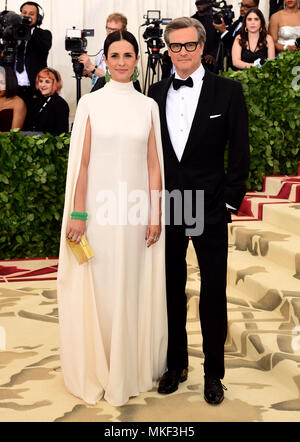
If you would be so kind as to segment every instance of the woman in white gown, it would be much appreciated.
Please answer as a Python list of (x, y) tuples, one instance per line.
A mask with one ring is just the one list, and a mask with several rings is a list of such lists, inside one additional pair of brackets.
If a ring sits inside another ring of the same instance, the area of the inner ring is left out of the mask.
[[(103, 397), (113, 406), (124, 405), (130, 397), (153, 388), (166, 367), (167, 338), (167, 320), (165, 290), (164, 232), (161, 227), (160, 199), (159, 192), (163, 185), (163, 165), (158, 106), (154, 101), (135, 90), (131, 78), (135, 74), (138, 61), (138, 45), (133, 35), (126, 31), (116, 31), (107, 37), (103, 48), (111, 78), (104, 88), (82, 97), (78, 105), (71, 138), (57, 282), (60, 330), (60, 354), (65, 383), (70, 392), (92, 405)], [(79, 266), (66, 240), (67, 236), (78, 244), (84, 232), (96, 257)], [(84, 221), (84, 213), (88, 213), (88, 220)]]
[(269, 33), (272, 37), (274, 41), (276, 50), (279, 53), (283, 51), (293, 51), (297, 50), (297, 46), (295, 44), (296, 39), (300, 37), (300, 17), (299, 0), (284, 0), (285, 9), (279, 11), (271, 16), (270, 20), (269, 29)]

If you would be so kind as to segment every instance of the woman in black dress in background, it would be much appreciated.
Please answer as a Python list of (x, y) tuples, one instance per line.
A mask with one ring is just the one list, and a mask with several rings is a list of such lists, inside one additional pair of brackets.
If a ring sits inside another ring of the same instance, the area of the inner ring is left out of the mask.
[(13, 129), (17, 128), (22, 129), (26, 114), (26, 106), (24, 102), (21, 98), (17, 96), (17, 91), (18, 85), (16, 76), (13, 70), (9, 67), (4, 67), (0, 66), (0, 132), (8, 132)]
[(26, 129), (31, 131), (44, 132), (44, 133), (48, 132), (53, 135), (59, 135), (62, 133), (69, 131), (69, 107), (67, 103), (59, 94), (62, 87), (62, 82), (61, 77), (58, 71), (48, 67), (43, 69), (37, 74), (36, 83), (37, 94), (33, 98), (29, 106), (28, 113), (28, 117), (26, 121)]
[(245, 15), (240, 33), (235, 39), (232, 49), (232, 59), (234, 67), (240, 70), (254, 66), (254, 62), (260, 58), (260, 64), (264, 63), (266, 59), (275, 58), (275, 48), (273, 40), (271, 36), (267, 34), (264, 17), (261, 11), (256, 8), (252, 8)]

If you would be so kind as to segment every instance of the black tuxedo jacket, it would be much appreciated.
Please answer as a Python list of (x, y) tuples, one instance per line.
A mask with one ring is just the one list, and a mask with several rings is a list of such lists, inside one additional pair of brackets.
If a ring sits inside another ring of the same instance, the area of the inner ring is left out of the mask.
[(26, 46), (25, 65), (31, 87), (35, 88), (35, 84), (36, 76), (40, 70), (47, 66), (47, 62), (48, 54), (52, 44), (52, 35), (50, 31), (41, 29), (36, 27), (34, 30), (32, 35)]
[[(226, 212), (226, 202), (238, 210), (246, 191), (245, 182), (248, 176), (249, 164), (248, 114), (241, 85), (237, 82), (216, 75), (206, 70), (198, 103), (190, 132), (181, 161), (178, 160), (170, 140), (167, 124), (166, 113), (166, 101), (168, 90), (171, 84), (172, 78), (165, 79), (151, 86), (149, 94), (159, 105), (160, 113), (165, 175), (165, 189), (170, 192), (175, 189), (184, 190), (204, 190), (204, 223), (213, 224), (222, 220)], [(228, 165), (226, 174), (224, 168), (224, 153), (228, 142)]]
[(226, 34), (221, 40), (226, 48), (230, 51), (231, 51), (235, 38), (237, 34), (233, 35), (238, 25), (243, 22), (243, 17), (240, 16), (239, 19), (234, 22), (233, 23), (228, 29), (228, 31)]

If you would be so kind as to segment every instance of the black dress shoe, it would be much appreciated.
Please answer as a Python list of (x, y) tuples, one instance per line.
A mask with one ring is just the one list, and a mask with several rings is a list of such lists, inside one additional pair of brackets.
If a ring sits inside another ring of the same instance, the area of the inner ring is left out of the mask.
[(163, 394), (169, 394), (177, 390), (178, 388), (179, 383), (186, 381), (188, 376), (188, 369), (186, 368), (181, 370), (175, 369), (171, 369), (166, 372), (162, 377), (160, 380), (158, 388), (158, 393)]
[(210, 404), (214, 405), (218, 405), (222, 402), (224, 398), (224, 394), (223, 389), (227, 390), (227, 389), (221, 382), (219, 378), (212, 376), (205, 376), (204, 395), (205, 400)]

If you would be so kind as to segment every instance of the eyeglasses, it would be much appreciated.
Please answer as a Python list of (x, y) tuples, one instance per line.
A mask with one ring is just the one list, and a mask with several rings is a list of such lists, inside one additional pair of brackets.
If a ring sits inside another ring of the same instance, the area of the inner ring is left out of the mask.
[(239, 6), (247, 9), (251, 9), (252, 8), (256, 6), (244, 4), (241, 2), (239, 2)]
[(113, 28), (106, 26), (106, 31), (109, 32), (114, 32), (120, 30), (117, 28)]
[(182, 49), (182, 47), (184, 47), (186, 51), (191, 52), (195, 51), (199, 42), (187, 42), (183, 44), (181, 43), (170, 43), (169, 46), (170, 50), (175, 53), (179, 53)]

